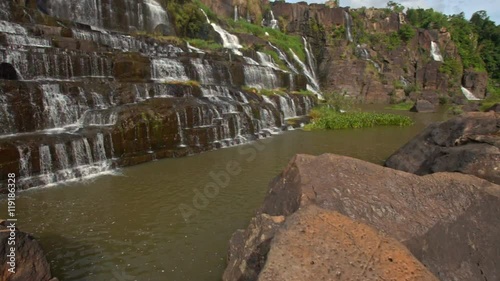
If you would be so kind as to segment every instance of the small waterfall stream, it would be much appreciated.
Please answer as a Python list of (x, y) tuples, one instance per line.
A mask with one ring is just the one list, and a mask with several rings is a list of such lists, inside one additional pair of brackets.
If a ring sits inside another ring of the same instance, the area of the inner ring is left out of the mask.
[(477, 100), (481, 100), (475, 96), (471, 91), (466, 88), (462, 86), (461, 89), (461, 90), (463, 94), (467, 99), (468, 100), (475, 101)]
[(439, 47), (437, 43), (433, 41), (431, 41), (431, 57), (436, 61), (438, 61), (443, 62), (443, 58), (440, 51)]
[(346, 11), (344, 9), (343, 13), (344, 13), (345, 24), (346, 34), (346, 38), (349, 42), (353, 42), (352, 29), (352, 18), (350, 14)]
[(278, 22), (278, 20), (276, 20), (273, 12), (271, 8), (270, 13), (271, 17), (270, 26), (272, 29), (279, 29)]

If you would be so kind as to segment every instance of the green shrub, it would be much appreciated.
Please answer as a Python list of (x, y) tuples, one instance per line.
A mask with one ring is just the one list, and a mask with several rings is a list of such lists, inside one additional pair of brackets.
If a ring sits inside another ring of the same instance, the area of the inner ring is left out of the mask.
[(305, 127), (306, 130), (321, 129), (353, 129), (378, 126), (385, 126), (389, 125), (400, 126), (408, 126), (413, 124), (411, 117), (392, 114), (364, 112), (349, 112), (341, 113), (335, 110), (326, 107), (322, 107), (311, 110), (311, 115), (313, 119), (312, 122)]
[(407, 24), (403, 24), (405, 25), (402, 25), (398, 32), (398, 34), (401, 40), (405, 42), (407, 42), (412, 39), (415, 35), (416, 33), (415, 29), (411, 26)]
[(209, 40), (209, 41), (201, 39), (187, 39), (187, 42), (193, 46), (201, 49), (210, 50), (219, 50), (223, 48), (224, 47), (220, 44), (216, 42)]
[(413, 107), (414, 103), (412, 102), (403, 102), (396, 104), (386, 107), (386, 109), (387, 109), (397, 110), (408, 111)]

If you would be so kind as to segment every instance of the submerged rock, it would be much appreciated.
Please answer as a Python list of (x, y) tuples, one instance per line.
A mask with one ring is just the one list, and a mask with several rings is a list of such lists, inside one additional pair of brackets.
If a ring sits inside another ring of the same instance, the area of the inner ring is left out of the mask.
[(0, 280), (9, 281), (26, 281), (30, 280), (37, 281), (57, 281), (57, 278), (52, 278), (50, 267), (41, 247), (37, 240), (29, 234), (19, 231), (16, 227), (15, 232), (15, 249), (15, 272), (13, 275), (9, 270), (10, 266), (8, 264), (9, 259), (7, 256), (10, 252), (10, 248), (14, 246), (8, 244), (9, 238), (11, 231), (7, 228), (9, 224), (4, 220), (0, 224)]
[(388, 167), (421, 175), (445, 171), (471, 174), (500, 184), (500, 114), (493, 112), (484, 113), (472, 112), (454, 118), (442, 123), (434, 124), (430, 126), (388, 158), (385, 164)]
[(413, 112), (434, 112), (436, 111), (436, 107), (430, 102), (426, 100), (417, 100), (413, 107), (409, 110)]
[[(383, 167), (352, 158), (326, 154), (318, 157), (303, 155), (296, 156), (282, 173), (270, 185), (270, 190), (260, 210), (247, 229), (236, 233), (231, 240), (228, 267), (225, 272), (223, 280), (296, 280), (287, 278), (292, 275), (297, 280), (306, 280), (312, 276), (322, 276), (329, 270), (330, 279), (348, 280), (357, 274), (361, 280), (380, 280), (389, 270), (398, 281), (413, 275), (414, 280), (437, 280), (424, 269), (423, 263), (440, 280), (479, 280), (484, 277), (491, 281), (500, 278), (500, 270), (494, 263), (500, 256), (497, 250), (500, 244), (500, 217), (500, 186), (472, 176), (455, 173), (440, 173), (424, 176), (420, 176)], [(275, 218), (284, 217), (284, 223), (269, 224), (261, 222), (263, 217)], [(390, 238), (383, 238), (381, 232), (404, 244), (422, 264), (416, 262), (400, 244)], [(396, 259), (402, 263), (398, 265), (392, 264)], [(359, 235), (360, 231), (366, 231), (366, 235)]]

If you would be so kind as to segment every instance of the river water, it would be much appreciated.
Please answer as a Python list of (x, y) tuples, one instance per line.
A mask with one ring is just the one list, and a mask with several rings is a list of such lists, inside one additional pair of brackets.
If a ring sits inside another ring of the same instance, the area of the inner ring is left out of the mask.
[[(443, 113), (417, 114), (402, 112), (413, 117), (417, 124), (410, 127), (384, 127), (350, 130), (304, 132), (300, 130), (286, 132), (261, 142), (209, 152), (184, 158), (161, 160), (119, 170), (116, 175), (99, 176), (90, 182), (69, 184), (26, 191), (19, 194), (17, 210), (18, 226), (21, 230), (35, 234), (41, 243), (51, 264), (53, 274), (62, 281), (91, 280), (120, 281), (144, 280), (219, 281), (224, 269), (229, 238), (236, 229), (245, 228), (266, 194), (270, 180), (278, 174), (295, 154), (302, 153), (317, 155), (324, 153), (335, 153), (354, 157), (381, 164), (392, 153), (433, 121), (442, 120), (447, 116)], [(206, 186), (211, 198), (201, 197), (198, 192), (202, 192)], [(6, 206), (5, 201), (0, 201), (1, 214), (5, 215)], [(218, 195), (215, 186), (214, 174), (220, 185)]]

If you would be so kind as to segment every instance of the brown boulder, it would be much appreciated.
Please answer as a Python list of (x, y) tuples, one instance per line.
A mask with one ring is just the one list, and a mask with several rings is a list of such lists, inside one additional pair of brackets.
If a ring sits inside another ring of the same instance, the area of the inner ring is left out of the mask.
[(413, 112), (435, 112), (436, 110), (435, 106), (430, 102), (426, 100), (417, 100), (413, 107), (409, 110)]
[[(500, 278), (500, 270), (494, 263), (500, 256), (497, 250), (500, 244), (500, 233), (498, 213), (500, 212), (500, 186), (469, 175), (446, 173), (420, 176), (383, 167), (352, 158), (326, 154), (317, 157), (304, 155), (297, 155), (282, 173), (271, 183), (269, 192), (257, 216), (285, 217), (285, 225), (279, 227), (278, 233), (290, 231), (287, 226), (292, 214), (309, 205), (315, 205), (321, 208), (337, 212), (359, 222), (364, 223), (392, 237), (406, 245), (417, 258), (428, 267), (430, 271), (446, 280), (479, 280), (483, 277), (493, 280)], [(249, 234), (263, 232), (247, 229), (237, 235), (239, 239), (232, 239), (230, 259), (224, 280), (256, 280), (251, 278), (246, 278), (247, 271), (261, 272), (263, 261), (271, 257), (264, 249), (270, 248), (272, 254), (275, 244), (269, 232), (264, 239), (246, 239), (241, 237), (256, 237)], [(306, 264), (299, 263), (281, 270), (294, 269), (299, 280), (307, 280)], [(325, 267), (333, 267), (337, 271), (348, 271), (345, 267), (335, 268), (340, 263), (337, 259), (321, 260)], [(373, 259), (372, 268), (385, 268), (383, 259)], [(439, 245), (446, 245), (447, 252), (427, 248), (428, 244)], [(345, 264), (351, 266), (357, 262), (358, 256), (354, 255), (349, 256)], [(319, 238), (322, 247), (334, 247), (331, 243)], [(315, 243), (306, 250), (316, 253)], [(301, 226), (306, 229), (311, 225), (310, 220)], [(456, 229), (451, 236), (446, 230), (450, 228)], [(288, 244), (289, 256), (294, 244)], [(318, 230), (315, 235), (327, 235)], [(259, 260), (258, 266), (254, 266), (256, 260)], [(404, 266), (397, 269), (403, 270)]]
[(50, 267), (41, 247), (37, 240), (29, 234), (19, 231), (16, 227), (15, 232), (16, 251), (15, 252), (15, 273), (8, 272), (10, 267), (7, 263), (9, 260), (7, 256), (10, 252), (11, 245), (8, 244), (10, 233), (11, 233), (7, 227), (9, 223), (3, 220), (0, 224), (0, 280), (9, 281), (27, 281), (31, 280), (35, 281), (56, 281), (57, 279), (51, 277)]
[(476, 112), (471, 112), (439, 124), (434, 124), (430, 126), (388, 158), (385, 164), (388, 167), (421, 175), (445, 171), (471, 174), (500, 184), (500, 114), (493, 112), (484, 113)]
[(405, 246), (396, 240), (367, 225), (353, 220), (336, 212), (309, 205), (299, 210), (288, 218), (281, 229), (276, 233), (267, 256), (267, 262), (258, 279), (260, 281), (275, 281), (332, 280), (438, 280), (435, 276), (416, 259)]

